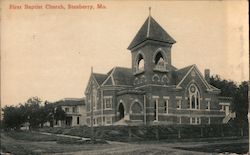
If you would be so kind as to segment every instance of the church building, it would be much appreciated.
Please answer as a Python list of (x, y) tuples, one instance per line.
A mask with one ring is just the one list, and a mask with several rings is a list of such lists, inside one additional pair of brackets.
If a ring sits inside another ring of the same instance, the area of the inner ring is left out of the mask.
[(219, 96), (221, 90), (209, 84), (210, 70), (206, 69), (203, 76), (196, 65), (191, 65), (181, 68), (177, 68), (172, 65), (171, 54), (171, 48), (176, 42), (155, 20), (150, 14), (128, 47), (131, 53), (132, 61), (132, 68), (118, 67), (114, 67), (107, 74), (94, 73), (92, 72), (85, 92), (87, 113), (87, 123), (90, 127), (93, 122), (93, 126), (118, 125), (148, 125), (171, 124), (213, 124), (226, 123), (234, 116), (230, 111), (231, 99)]

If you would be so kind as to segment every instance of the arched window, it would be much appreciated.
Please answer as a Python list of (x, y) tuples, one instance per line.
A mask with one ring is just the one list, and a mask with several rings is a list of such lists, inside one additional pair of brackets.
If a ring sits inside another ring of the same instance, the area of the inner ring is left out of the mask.
[(130, 108), (131, 111), (131, 114), (141, 114), (143, 112), (142, 109), (143, 111), (142, 107), (139, 102), (135, 101), (137, 102), (132, 103), (131, 108), (130, 106), (131, 110)]
[(166, 61), (163, 56), (161, 52), (159, 51), (154, 58), (155, 68), (157, 70), (166, 70), (166, 63), (167, 65)]
[(140, 53), (137, 58), (136, 65), (136, 72), (140, 72), (144, 71), (144, 63), (145, 63), (142, 55)]
[(200, 109), (200, 94), (198, 89), (196, 85), (192, 84), (191, 84), (188, 89), (188, 100), (190, 109)]

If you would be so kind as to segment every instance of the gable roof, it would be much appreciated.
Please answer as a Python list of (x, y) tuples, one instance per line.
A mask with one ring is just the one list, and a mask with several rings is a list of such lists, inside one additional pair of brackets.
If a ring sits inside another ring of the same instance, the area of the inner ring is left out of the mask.
[(179, 84), (182, 79), (183, 79), (186, 74), (187, 76), (188, 71), (194, 66), (192, 65), (176, 70), (176, 75), (177, 75), (176, 79), (176, 83)]
[(157, 41), (164, 42), (172, 44), (176, 43), (176, 41), (160, 26), (151, 16), (151, 14), (146, 20), (130, 44), (128, 48), (129, 50), (133, 48), (143, 42), (147, 40), (152, 40)]
[(181, 84), (185, 79), (191, 72), (193, 70), (195, 70), (197, 72), (198, 76), (204, 84), (206, 86), (207, 90), (212, 91), (213, 91), (217, 92), (221, 90), (209, 84), (202, 75), (200, 71), (198, 69), (196, 65), (194, 64), (195, 65), (191, 65), (184, 68), (180, 69), (176, 71), (177, 73), (178, 78), (179, 82), (178, 80), (176, 87), (179, 87)]
[(108, 76), (107, 74), (93, 73), (93, 75), (97, 83), (100, 85), (103, 83)]
[(102, 85), (115, 85), (119, 86), (123, 85), (132, 86), (133, 84), (133, 78), (132, 69), (123, 67), (115, 67), (110, 71), (109, 71), (108, 75), (109, 75), (103, 83)]

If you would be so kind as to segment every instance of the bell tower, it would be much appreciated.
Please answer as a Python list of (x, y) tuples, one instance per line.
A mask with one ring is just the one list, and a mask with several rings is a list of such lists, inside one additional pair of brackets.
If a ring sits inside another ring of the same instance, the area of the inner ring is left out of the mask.
[(154, 20), (154, 19), (151, 15), (151, 8), (149, 8), (149, 15), (148, 17), (130, 44), (128, 48), (131, 52), (132, 60), (132, 72), (135, 77), (134, 85), (140, 85), (154, 83), (163, 84), (167, 84), (168, 76), (168, 72), (172, 69), (171, 60), (171, 49), (172, 45), (177, 42)]

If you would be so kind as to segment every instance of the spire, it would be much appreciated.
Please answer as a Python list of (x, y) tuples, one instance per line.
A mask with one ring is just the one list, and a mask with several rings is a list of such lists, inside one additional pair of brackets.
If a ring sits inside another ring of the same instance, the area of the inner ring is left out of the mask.
[(133, 40), (130, 44), (128, 48), (130, 50), (143, 42), (147, 40), (151, 40), (155, 41), (164, 42), (169, 44), (173, 44), (177, 42), (160, 26), (154, 19), (151, 15), (151, 7), (149, 7), (149, 15), (148, 17), (140, 29), (137, 33)]

